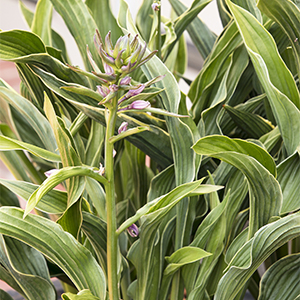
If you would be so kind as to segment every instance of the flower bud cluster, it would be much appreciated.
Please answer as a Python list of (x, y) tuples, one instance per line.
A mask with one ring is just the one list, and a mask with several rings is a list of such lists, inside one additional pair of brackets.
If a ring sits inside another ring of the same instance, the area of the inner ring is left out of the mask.
[[(131, 42), (130, 39), (130, 34), (123, 36), (119, 38), (114, 47), (111, 38), (111, 31), (106, 35), (104, 43), (99, 32), (97, 30), (94, 38), (94, 42), (100, 56), (102, 60), (105, 71), (105, 73), (118, 77), (119, 76), (123, 77), (135, 70), (140, 66), (145, 63), (149, 60), (155, 55), (157, 51), (151, 52), (148, 56), (144, 57), (147, 47), (146, 42), (143, 47), (138, 40), (138, 36), (137, 34)], [(101, 78), (101, 74), (94, 74), (99, 75)]]
[[(118, 111), (138, 110), (142, 110), (150, 106), (150, 102), (139, 99), (138, 95), (142, 93), (144, 89), (161, 80), (165, 76), (159, 76), (145, 83), (136, 83), (132, 84), (133, 81), (129, 74), (148, 61), (155, 55), (157, 51), (153, 51), (149, 55), (145, 56), (147, 46), (140, 43), (137, 35), (132, 39), (130, 39), (130, 34), (120, 37), (117, 41), (114, 46), (111, 39), (111, 31), (106, 35), (104, 43), (100, 34), (97, 30), (94, 38), (94, 42), (102, 62), (104, 72), (101, 71), (94, 60), (87, 46), (87, 55), (93, 71), (89, 73), (78, 68), (69, 66), (75, 71), (82, 74), (98, 82), (97, 91), (103, 99), (98, 103), (109, 108), (113, 105), (117, 105)], [(118, 101), (113, 101), (114, 98)]]

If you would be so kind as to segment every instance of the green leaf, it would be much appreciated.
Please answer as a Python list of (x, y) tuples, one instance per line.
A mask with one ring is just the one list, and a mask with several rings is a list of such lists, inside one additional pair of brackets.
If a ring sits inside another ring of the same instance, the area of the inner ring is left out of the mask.
[(16, 109), (28, 122), (32, 128), (38, 135), (40, 139), (43, 143), (46, 149), (52, 152), (55, 152), (57, 147), (56, 141), (54, 136), (53, 131), (48, 121), (31, 102), (21, 96), (14, 91), (10, 90), (6, 88), (0, 87), (0, 97)]
[(75, 0), (66, 0), (62, 3), (61, 1), (57, 0), (51, 0), (52, 3), (56, 11), (60, 14), (76, 42), (78, 47), (86, 69), (89, 70), (90, 66), (86, 51), (86, 46), (88, 45), (94, 59), (99, 66), (103, 65), (102, 64), (96, 48), (94, 46), (93, 37), (97, 28), (97, 26), (87, 7), (84, 2)]
[(111, 36), (113, 44), (122, 34), (122, 32), (118, 25), (114, 16), (111, 11), (110, 5), (110, 1), (108, 0), (101, 1), (95, 0), (86, 0), (85, 3), (97, 25), (103, 40), (109, 31), (111, 31)]
[[(202, 22), (200, 18), (196, 17), (187, 27), (186, 29), (188, 32), (194, 44), (198, 50), (204, 60), (208, 55), (209, 55), (212, 49), (216, 39), (216, 35), (207, 27), (205, 23)], [(178, 16), (184, 13), (187, 9), (185, 5), (179, 1), (177, 0), (171, 0), (169, 1)]]
[(156, 175), (151, 181), (151, 182), (147, 197), (147, 202), (150, 202), (156, 198), (169, 192), (173, 189), (175, 188), (175, 179), (174, 166), (172, 165), (167, 168)]
[[(236, 48), (233, 53), (224, 64), (223, 68), (225, 69), (224, 75), (220, 75), (210, 88), (212, 88), (209, 101), (209, 108), (204, 111), (203, 110), (201, 124), (203, 119), (205, 136), (206, 135), (217, 134), (220, 134), (219, 121), (223, 113), (222, 108), (222, 103), (230, 103), (233, 95), (249, 63), (248, 55), (245, 47), (241, 46)], [(228, 63), (228, 66), (225, 65)]]
[(266, 93), (284, 142), (286, 148), (289, 155), (293, 154), (300, 144), (300, 136), (298, 133), (300, 130), (300, 100), (299, 93), (292, 75), (285, 65), (279, 54), (275, 43), (272, 37), (266, 30), (250, 13), (227, 0), (227, 3), (233, 14), (237, 25), (242, 36), (246, 47), (255, 69), (257, 75)]
[(101, 299), (93, 295), (90, 291), (91, 290), (82, 290), (76, 295), (77, 294), (67, 293), (62, 294), (62, 299), (67, 300), (97, 300)]
[(138, 210), (135, 215), (128, 219), (118, 228), (117, 233), (119, 234), (131, 225), (136, 222), (141, 218), (142, 223), (144, 222), (144, 218), (147, 219), (151, 216), (157, 214), (157, 216), (161, 217), (166, 214), (169, 210), (177, 204), (182, 198), (197, 194), (198, 195), (213, 192), (222, 188), (222, 187), (218, 186), (214, 186), (200, 185), (203, 179), (190, 183), (183, 184), (177, 187), (167, 194), (163, 196), (157, 198), (146, 204)]
[(46, 261), (42, 254), (23, 243), (17, 240), (5, 236), (0, 238), (0, 261), (9, 271), (28, 299), (43, 299), (56, 300), (56, 294), (55, 289), (50, 279)]
[(224, 30), (218, 41), (214, 46), (210, 55), (208, 59), (205, 63), (201, 71), (192, 84), (189, 91), (188, 96), (193, 103), (192, 109), (195, 120), (195, 123), (199, 121), (203, 110), (209, 107), (210, 103), (210, 94), (213, 84), (216, 80), (224, 63), (228, 58), (231, 53), (240, 45), (242, 40), (238, 32), (238, 30), (234, 22), (231, 22)]
[(59, 170), (44, 181), (34, 193), (29, 197), (25, 211), (24, 217), (28, 215), (31, 210), (34, 209), (37, 204), (44, 195), (45, 195), (55, 187), (62, 182), (72, 177), (77, 176), (88, 176), (95, 179), (101, 183), (106, 184), (107, 180), (96, 172), (95, 172), (88, 167), (79, 166), (75, 167), (66, 167)]
[(95, 180), (91, 178), (87, 177), (86, 180), (86, 189), (89, 196), (100, 217), (104, 220), (106, 220), (106, 196), (104, 191), (101, 185)]
[(250, 224), (249, 237), (252, 237), (257, 230), (262, 226), (268, 223), (270, 218), (279, 214), (282, 203), (282, 193), (279, 184), (274, 177), (276, 174), (276, 167), (272, 158), (264, 149), (253, 143), (236, 139), (230, 139), (224, 136), (211, 136), (200, 139), (192, 148), (199, 154), (211, 156), (226, 162), (234, 166), (241, 171), (247, 177), (250, 191)]
[[(182, 14), (175, 20), (175, 31), (177, 38), (169, 47), (169, 52), (170, 52), (184, 31), (187, 27), (197, 16), (204, 7), (212, 1), (210, 0), (194, 0), (192, 4), (188, 10), (187, 10)], [(167, 57), (168, 53), (166, 53)]]
[(83, 212), (83, 218), (82, 229), (84, 233), (85, 233), (91, 244), (94, 250), (100, 264), (105, 273), (106, 272), (107, 266), (106, 267), (107, 255), (107, 225), (105, 221), (104, 221), (100, 218), (93, 215), (89, 213)]
[(294, 255), (289, 255), (279, 260), (272, 265), (264, 274), (261, 280), (260, 285), (260, 292), (258, 300), (265, 300), (270, 299), (279, 300), (292, 300), (296, 299), (299, 294), (300, 296), (300, 278), (299, 274), (300, 254), (292, 254)]
[(169, 275), (173, 274), (181, 267), (188, 264), (198, 261), (203, 258), (211, 255), (211, 253), (209, 253), (200, 248), (189, 246), (180, 249), (174, 252), (171, 256), (167, 257), (166, 258), (168, 264), (165, 270), (164, 271), (164, 275)]
[(278, 248), (294, 238), (300, 235), (300, 213), (290, 215), (270, 224), (266, 225), (259, 229), (251, 239), (242, 247), (234, 257), (227, 268), (227, 271), (221, 279), (218, 285), (214, 299), (219, 300), (224, 299), (229, 300), (233, 300), (238, 293), (245, 285), (251, 276), (260, 265), (264, 261)]
[(299, 153), (297, 152), (288, 158), (278, 165), (277, 169), (278, 171), (278, 181), (281, 187), (283, 196), (283, 201), (281, 211), (280, 213), (283, 214), (289, 213), (298, 210), (300, 207), (298, 191), (298, 188), (300, 180), (300, 169), (299, 171), (300, 160)]
[[(16, 195), (9, 190), (8, 188), (1, 184), (0, 185), (0, 206), (11, 206), (20, 207), (19, 201)], [(2, 180), (0, 177), (0, 184)]]
[(0, 298), (3, 300), (13, 300), (13, 299), (9, 294), (4, 291), (5, 290), (0, 289)]
[[(33, 33), (21, 30), (11, 30), (9, 31), (4, 31), (0, 32), (0, 42), (1, 46), (0, 53), (0, 58), (3, 60), (10, 60), (14, 57), (21, 57), (29, 55), (34, 53), (38, 54), (39, 53), (45, 53), (46, 49), (44, 44), (38, 36)], [(24, 44), (20, 47), (16, 47), (19, 43), (21, 40)]]
[(268, 121), (264, 119), (260, 116), (255, 114), (248, 113), (229, 106), (228, 105), (224, 105), (224, 109), (228, 112), (231, 117), (236, 124), (245, 131), (252, 137), (258, 139), (265, 134), (269, 132), (273, 129), (272, 125)]
[[(44, 109), (46, 114), (53, 129), (55, 135), (62, 161), (63, 167), (76, 166), (80, 166), (82, 163), (76, 147), (75, 142), (70, 132), (66, 127), (65, 123), (60, 118), (56, 117), (54, 109), (48, 97), (45, 94)], [(80, 212), (81, 205), (74, 205), (78, 200), (83, 192), (85, 185), (85, 178), (81, 177), (72, 177), (67, 180), (68, 208), (64, 214), (58, 222), (61, 224), (66, 231), (70, 230), (73, 235), (77, 237), (81, 224), (81, 210)], [(28, 201), (26, 208), (26, 212), (29, 212), (31, 207), (41, 199), (37, 197), (35, 201), (31, 197)], [(78, 211), (75, 209), (78, 208)], [(66, 216), (69, 215), (69, 218)], [(27, 206), (29, 210), (27, 210)]]
[(60, 156), (57, 154), (29, 144), (3, 136), (0, 136), (0, 151), (22, 150), (24, 150), (29, 152), (36, 156), (40, 157), (46, 160), (54, 162), (60, 162), (61, 160)]
[(51, 0), (39, 0), (37, 4), (34, 16), (31, 27), (32, 32), (36, 34), (41, 37), (41, 38), (45, 44), (51, 46), (52, 44), (51, 30), (52, 12), (52, 5), (50, 1)]
[[(45, 194), (41, 199), (36, 206), (36, 208), (44, 212), (52, 214), (61, 214), (66, 210), (67, 206), (67, 196), (66, 192), (61, 191), (57, 190), (52, 190)], [(28, 182), (22, 181), (11, 180), (7, 180), (0, 178), (0, 184), (4, 186), (17, 195), (27, 201), (32, 193), (39, 188), (39, 186)]]
[(151, 6), (153, 2), (152, 0), (143, 0), (143, 2), (141, 6), (138, 11), (136, 18), (136, 25), (143, 39), (147, 42), (149, 42), (151, 33), (152, 25), (154, 17), (154, 13), (152, 8)]
[(94, 296), (98, 296), (101, 300), (105, 300), (106, 296), (106, 282), (103, 272), (90, 252), (82, 245), (73, 238), (73, 236), (63, 231), (60, 225), (42, 217), (35, 215), (28, 215), (25, 221), (23, 218), (23, 210), (19, 209), (2, 207), (0, 210), (0, 218), (2, 221), (0, 224), (0, 233), (20, 240), (39, 251), (61, 268), (74, 284), (78, 290), (89, 289)]
[(300, 74), (300, 45), (298, 40), (300, 36), (300, 11), (298, 7), (291, 1), (283, 1), (275, 0), (270, 3), (264, 0), (260, 0), (257, 5), (259, 9), (278, 24), (280, 25), (281, 29), (285, 32), (289, 39), (294, 54), (294, 58), (293, 62), (296, 63), (296, 68), (299, 77)]

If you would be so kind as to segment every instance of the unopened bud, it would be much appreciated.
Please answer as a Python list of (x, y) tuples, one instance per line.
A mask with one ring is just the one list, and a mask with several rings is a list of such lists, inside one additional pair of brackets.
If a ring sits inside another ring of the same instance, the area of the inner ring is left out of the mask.
[(139, 229), (138, 229), (137, 225), (133, 224), (127, 228), (127, 232), (128, 232), (130, 236), (135, 237), (137, 237), (139, 233)]
[(151, 6), (154, 11), (159, 11), (160, 5), (157, 3), (153, 3)]
[(128, 106), (127, 110), (128, 109), (134, 109), (141, 110), (146, 108), (150, 106), (150, 102), (148, 101), (141, 100), (137, 100), (133, 102)]
[(107, 87), (103, 86), (99, 86), (98, 84), (97, 89), (98, 93), (104, 98), (108, 95), (110, 91)]
[(128, 123), (127, 122), (123, 122), (120, 126), (118, 130), (118, 132), (119, 134), (126, 131), (127, 129)]
[(50, 177), (50, 176), (55, 174), (60, 170), (56, 169), (52, 169), (50, 170), (49, 170), (44, 173), (46, 177)]
[(120, 80), (120, 85), (129, 85), (131, 81), (131, 77), (127, 76), (123, 78)]

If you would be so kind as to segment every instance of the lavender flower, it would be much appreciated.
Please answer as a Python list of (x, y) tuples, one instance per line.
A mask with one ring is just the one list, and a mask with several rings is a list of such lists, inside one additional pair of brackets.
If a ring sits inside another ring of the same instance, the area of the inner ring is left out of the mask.
[(127, 228), (127, 230), (130, 236), (135, 237), (137, 237), (139, 233), (139, 229), (138, 229), (137, 225), (133, 224)]

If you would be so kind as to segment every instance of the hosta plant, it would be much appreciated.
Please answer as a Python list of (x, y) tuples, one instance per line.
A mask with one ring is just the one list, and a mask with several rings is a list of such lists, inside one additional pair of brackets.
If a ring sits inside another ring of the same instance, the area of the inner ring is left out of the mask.
[[(239, 300), (249, 290), (254, 299), (294, 300), (300, 298), (300, 198), (298, 192), (300, 181), (300, 98), (299, 89), (300, 55), (300, 21), (299, 0), (217, 0), (218, 7), (224, 30), (218, 38), (197, 16), (212, 0), (195, 0), (189, 8), (178, 0), (169, 0), (173, 12), (167, 17), (160, 14), (164, 3), (143, 0), (134, 22), (125, 0), (121, 0), (118, 16), (112, 14), (108, 0), (39, 0), (34, 14), (20, 1), (20, 7), (31, 31), (13, 30), (0, 32), (0, 59), (14, 62), (21, 78), (20, 93), (15, 92), (5, 81), (0, 80), (0, 157), (17, 180), (0, 179), (0, 278), (27, 299), (56, 299), (56, 292), (50, 278), (57, 277), (64, 287), (63, 299), (138, 300), (196, 300), (200, 299)], [(83, 60), (83, 68), (70, 62), (64, 41), (50, 26), (53, 8), (61, 15), (75, 40)], [(196, 79), (186, 78), (185, 72), (188, 54), (184, 34), (186, 30), (204, 63)], [(178, 80), (185, 80), (190, 86), (187, 96), (179, 90)], [(27, 200), (25, 210), (19, 207), (19, 198)], [(12, 299), (6, 292), (0, 291), (0, 299)]]

